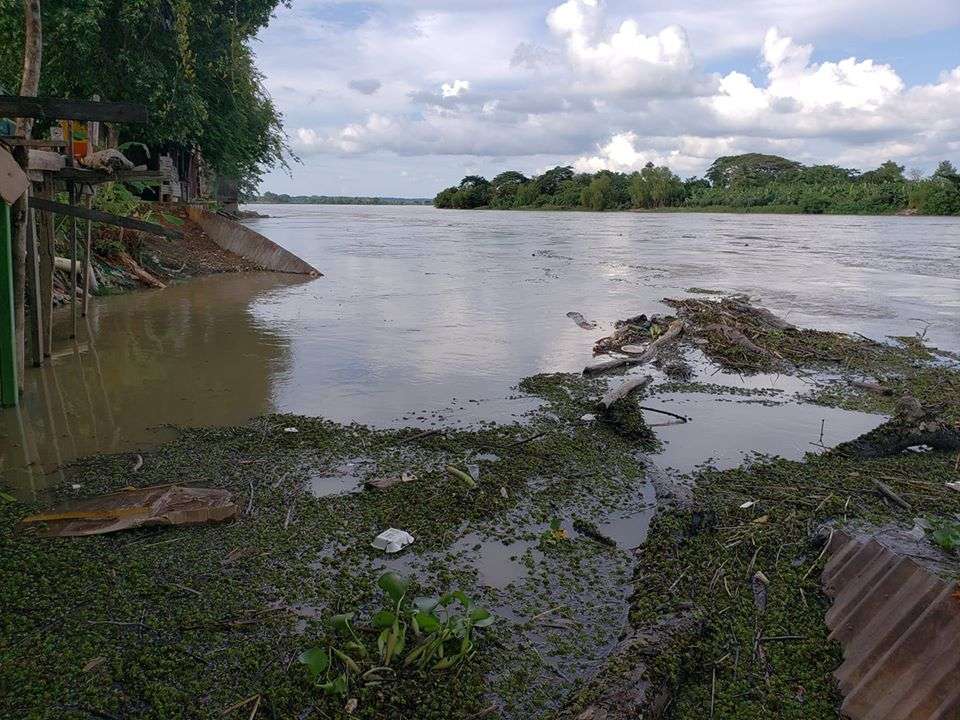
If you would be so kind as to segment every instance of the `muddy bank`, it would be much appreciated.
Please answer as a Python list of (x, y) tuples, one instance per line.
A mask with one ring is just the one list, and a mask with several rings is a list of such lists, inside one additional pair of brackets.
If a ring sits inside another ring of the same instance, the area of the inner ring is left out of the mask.
[[(161, 288), (168, 284), (193, 277), (222, 273), (258, 271), (263, 269), (234, 253), (220, 247), (195, 223), (188, 218), (185, 209), (177, 204), (162, 204), (152, 203), (147, 214), (150, 221), (183, 232), (181, 239), (162, 237), (138, 231), (98, 225), (93, 227), (93, 273), (92, 296), (107, 295), (140, 288)], [(54, 276), (54, 305), (62, 305), (69, 302), (71, 288), (69, 266), (57, 267)], [(69, 256), (69, 242), (58, 234), (57, 256), (65, 258)], [(82, 281), (77, 294), (82, 294)], [(82, 272), (82, 258), (78, 265)]]
[[(829, 678), (838, 653), (821, 626), (826, 602), (817, 585), (823, 522), (908, 520), (912, 513), (945, 515), (960, 508), (943, 481), (955, 473), (952, 456), (937, 450), (866, 461), (831, 451), (802, 461), (759, 460), (726, 472), (705, 468), (686, 479), (669, 476), (650, 462), (664, 418), (639, 408), (669, 394), (712, 392), (704, 382), (658, 382), (617, 402), (612, 413), (597, 404), (623, 377), (538, 374), (521, 382), (516, 392), (542, 401), (521, 422), (426, 432), (422, 427), (384, 430), (289, 415), (266, 416), (244, 427), (181, 431), (177, 439), (152, 452), (93, 457), (69, 467), (56, 493), (63, 499), (176, 481), (230, 490), (242, 511), (232, 524), (143, 530), (92, 538), (45, 540), (13, 529), (20, 517), (43, 508), (40, 503), (0, 502), (3, 622), (3, 713), (31, 717), (219, 717), (247, 699), (261, 717), (617, 717), (613, 710), (644, 707), (640, 687), (671, 717), (701, 717), (712, 703), (716, 717), (763, 717), (780, 708), (787, 717), (833, 717), (838, 699)], [(455, 669), (403, 667), (365, 679), (379, 653), (374, 617), (384, 600), (377, 578), (389, 569), (411, 580), (411, 595), (438, 596), (458, 589), (498, 619), (475, 635), (475, 655)], [(866, 350), (855, 339), (856, 357), (869, 356), (870, 370), (918, 397), (939, 396), (938, 419), (955, 417), (957, 370), (917, 343), (888, 344), (885, 351)], [(296, 658), (310, 647), (345, 647), (330, 619), (354, 611), (358, 647), (345, 649), (360, 672), (337, 660), (328, 680), (348, 674), (347, 693), (324, 693)], [(844, 380), (863, 377), (867, 367), (821, 359), (794, 365), (815, 376), (807, 400), (856, 404), (865, 394)], [(672, 338), (669, 353), (650, 362), (689, 361), (697, 353), (740, 361), (724, 332), (706, 338), (692, 330)], [(415, 543), (394, 557), (368, 546), (375, 535), (390, 526), (410, 532)], [(881, 472), (912, 507), (890, 506), (870, 480)], [(787, 348), (738, 320), (734, 324), (757, 345), (785, 356)], [(366, 481), (406, 477), (383, 490), (363, 489)], [(868, 400), (894, 412), (899, 398), (879, 395)], [(655, 496), (662, 504), (648, 534)]]

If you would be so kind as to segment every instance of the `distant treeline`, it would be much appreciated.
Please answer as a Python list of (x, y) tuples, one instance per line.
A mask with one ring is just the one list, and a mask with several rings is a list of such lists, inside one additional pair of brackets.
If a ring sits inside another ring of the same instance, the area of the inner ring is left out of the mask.
[(362, 196), (319, 196), (315, 195), (305, 196), (299, 195), (293, 196), (286, 194), (277, 194), (270, 192), (265, 192), (260, 196), (256, 196), (245, 199), (244, 202), (251, 203), (274, 204), (320, 204), (343, 205), (431, 205), (431, 200), (427, 198), (368, 197)]
[(490, 180), (474, 175), (465, 177), (459, 185), (439, 192), (433, 201), (437, 208), (562, 209), (617, 210), (636, 209), (661, 209), (765, 211), (848, 214), (889, 214), (904, 212), (933, 215), (960, 215), (960, 175), (950, 161), (943, 161), (929, 178), (915, 171), (905, 176), (903, 167), (890, 160), (867, 172), (830, 165), (806, 166), (783, 157), (752, 153), (718, 158), (701, 178), (693, 177), (683, 180), (667, 167), (657, 167), (650, 163), (640, 171), (627, 174), (604, 170), (594, 173), (576, 173), (571, 166), (559, 166), (531, 178), (513, 170), (502, 173)]

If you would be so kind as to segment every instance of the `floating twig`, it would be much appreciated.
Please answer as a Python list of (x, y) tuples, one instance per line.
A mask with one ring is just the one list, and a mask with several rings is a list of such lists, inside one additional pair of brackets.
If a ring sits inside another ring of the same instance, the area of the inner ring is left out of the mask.
[(893, 490), (890, 486), (883, 482), (875, 479), (873, 482), (882, 495), (904, 509), (910, 509), (911, 505)]
[(639, 409), (672, 417), (679, 420), (683, 423), (688, 423), (691, 419), (685, 416), (660, 409), (644, 406), (639, 406)]

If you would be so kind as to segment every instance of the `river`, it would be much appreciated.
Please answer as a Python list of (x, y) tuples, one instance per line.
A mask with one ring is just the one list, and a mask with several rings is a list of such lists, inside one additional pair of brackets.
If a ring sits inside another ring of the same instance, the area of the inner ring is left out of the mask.
[[(578, 371), (590, 357), (593, 340), (609, 332), (616, 318), (669, 310), (658, 301), (697, 288), (747, 293), (798, 325), (863, 333), (872, 337), (920, 333), (941, 349), (960, 350), (960, 220), (947, 218), (449, 211), (417, 206), (253, 206), (271, 217), (249, 221), (250, 226), (312, 263), (325, 274), (316, 279), (269, 274), (227, 275), (191, 280), (170, 288), (95, 299), (79, 341), (70, 341), (67, 315), (58, 313), (54, 360), (48, 368), (28, 371), (22, 408), (0, 412), (0, 458), (7, 484), (23, 495), (41, 494), (71, 459), (96, 452), (125, 452), (162, 442), (177, 425), (238, 424), (268, 412), (290, 412), (379, 425), (465, 424), (520, 419), (533, 402), (512, 389), (521, 378), (539, 372)], [(768, 404), (688, 395), (657, 399), (694, 417), (694, 423), (659, 430), (667, 444), (660, 463), (684, 471), (708, 457), (729, 466), (753, 450), (798, 457), (816, 441), (829, 445), (869, 429), (882, 418), (786, 401)], [(795, 377), (708, 375), (711, 383), (779, 389), (787, 401), (805, 388)], [(599, 324), (585, 331), (565, 315), (572, 310)]]

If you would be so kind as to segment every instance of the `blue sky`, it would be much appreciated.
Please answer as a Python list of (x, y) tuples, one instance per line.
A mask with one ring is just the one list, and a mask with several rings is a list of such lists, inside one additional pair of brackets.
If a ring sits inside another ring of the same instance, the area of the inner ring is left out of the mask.
[(866, 169), (890, 157), (910, 168), (929, 170), (941, 159), (960, 161), (960, 6), (956, 0), (835, 0), (829, 3), (800, 3), (789, 0), (649, 0), (557, 0), (542, 2), (439, 0), (412, 1), (294, 0), (292, 8), (279, 10), (254, 47), (268, 88), (285, 117), (285, 126), (301, 163), (267, 174), (261, 189), (287, 193), (430, 196), (469, 173), (494, 174), (508, 168), (531, 173), (562, 163), (584, 170), (633, 170), (649, 161), (668, 165), (683, 176), (701, 173), (717, 155), (751, 151), (773, 152), (808, 162), (829, 162)]

